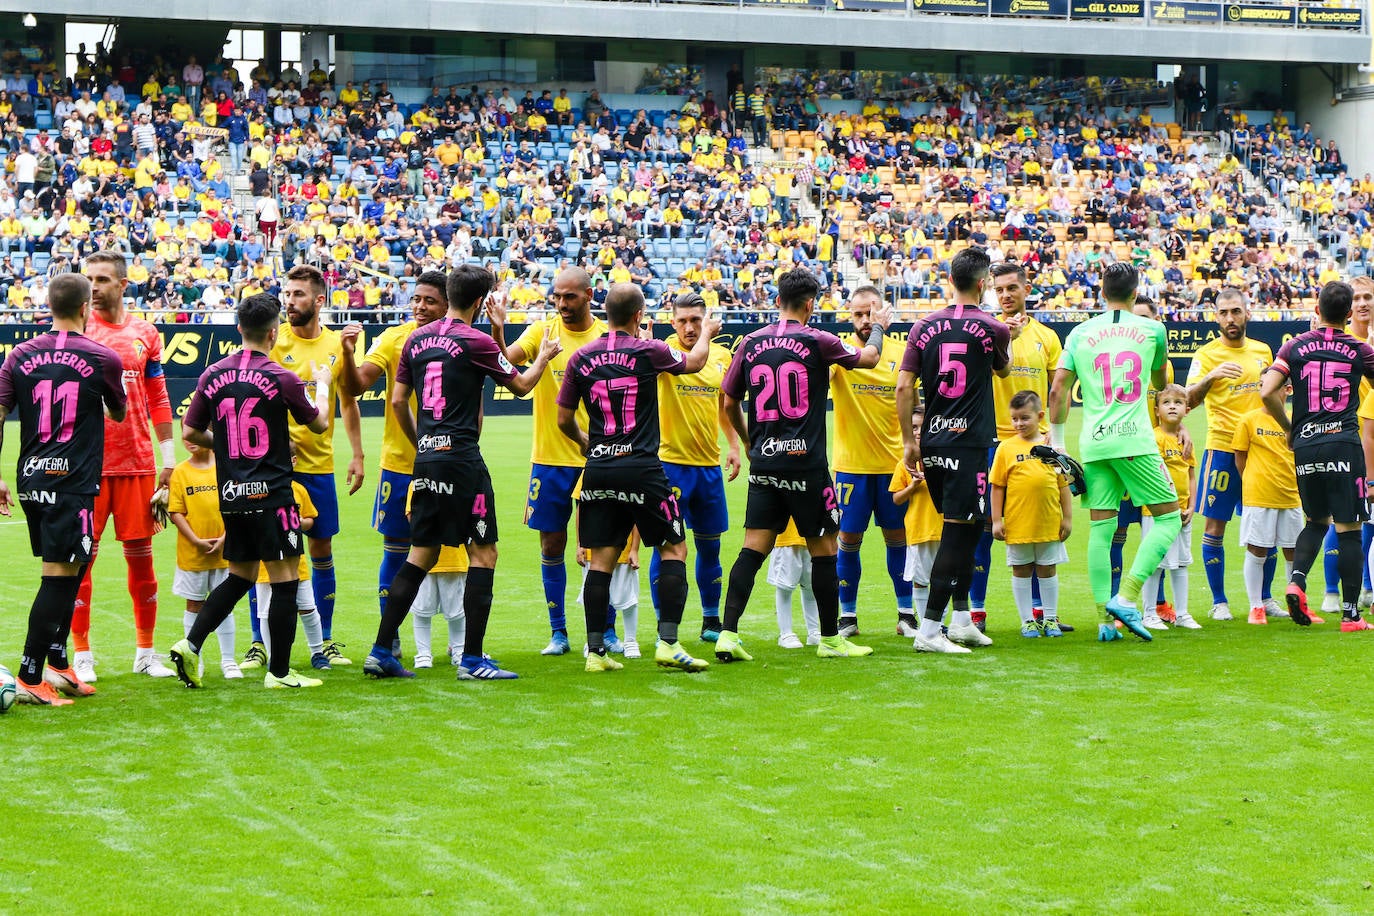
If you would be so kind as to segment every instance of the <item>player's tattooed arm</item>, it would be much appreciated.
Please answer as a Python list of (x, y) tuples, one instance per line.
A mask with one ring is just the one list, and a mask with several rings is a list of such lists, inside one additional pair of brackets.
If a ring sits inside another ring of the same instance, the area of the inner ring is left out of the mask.
[(589, 443), (588, 435), (577, 425), (575, 409), (559, 405), (557, 419), (557, 425), (560, 431), (568, 438), (577, 444), (581, 453), (585, 456)]
[[(13, 497), (8, 485), (4, 480), (0, 478), (0, 516), (10, 517), (14, 503)], [(0, 404), (0, 451), (3, 447), (4, 421), (8, 411), (6, 407)]]

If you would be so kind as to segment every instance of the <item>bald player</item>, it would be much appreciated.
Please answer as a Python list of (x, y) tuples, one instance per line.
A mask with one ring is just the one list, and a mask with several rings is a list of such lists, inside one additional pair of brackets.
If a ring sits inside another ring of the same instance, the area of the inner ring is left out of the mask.
[[(913, 639), (919, 627), (912, 610), (912, 589), (904, 578), (906, 547), (904, 519), (906, 507), (896, 505), (888, 488), (892, 472), (902, 457), (901, 432), (897, 421), (896, 390), (898, 369), (904, 353), (904, 343), (883, 334), (877, 365), (866, 368), (847, 368), (838, 362), (829, 367), (829, 388), (834, 407), (835, 486), (841, 510), (837, 563), (840, 607), (839, 634), (846, 637), (858, 634), (857, 602), (861, 573), (860, 551), (868, 525), (875, 521), (883, 534), (887, 570), (897, 600), (897, 634)], [(849, 307), (853, 329), (850, 345), (862, 349), (873, 332), (873, 312), (882, 306), (882, 294), (875, 286), (861, 286), (850, 296)]]
[[(606, 335), (607, 323), (591, 315), (592, 283), (587, 273), (579, 268), (566, 268), (555, 277), (551, 298), (557, 314), (529, 325), (514, 343), (506, 347), (504, 332), (506, 313), (503, 303), (488, 304), (493, 338), (503, 347), (506, 358), (516, 365), (530, 365), (537, 357), (541, 343), (549, 332), (561, 343), (561, 352), (549, 361), (549, 369), (534, 387), (532, 464), (526, 511), (526, 525), (539, 532), (542, 578), (552, 638), (541, 654), (562, 656), (570, 650), (565, 616), (567, 531), (573, 509), (573, 492), (586, 461), (575, 443), (559, 430), (557, 397), (569, 358), (580, 348)], [(620, 643), (613, 631), (606, 631), (605, 643), (609, 652), (620, 650)], [(587, 427), (585, 404), (576, 408), (576, 421), (583, 430)]]
[[(1247, 326), (1251, 314), (1243, 291), (1225, 287), (1215, 300), (1215, 317), (1220, 335), (1197, 350), (1186, 380), (1189, 410), (1205, 403), (1207, 424), (1207, 441), (1200, 468), (1194, 512), (1205, 518), (1202, 552), (1204, 567), (1213, 599), (1212, 620), (1233, 620), (1226, 595), (1224, 537), (1228, 521), (1235, 515), (1241, 499), (1241, 481), (1237, 471), (1231, 442), (1240, 417), (1263, 406), (1260, 396), (1261, 375), (1274, 359), (1269, 346), (1247, 336)], [(1266, 580), (1274, 574), (1266, 568)]]

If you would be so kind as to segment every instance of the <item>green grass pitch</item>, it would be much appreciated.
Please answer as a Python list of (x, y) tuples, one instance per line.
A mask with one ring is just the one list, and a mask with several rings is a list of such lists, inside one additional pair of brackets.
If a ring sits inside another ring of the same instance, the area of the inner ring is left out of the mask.
[[(918, 656), (892, 630), (895, 614), (876, 532), (865, 545), (860, 640), (877, 648), (870, 659), (826, 661), (777, 648), (771, 589), (760, 579), (742, 629), (756, 660), (689, 676), (633, 661), (619, 675), (585, 676), (579, 654), (549, 660), (538, 655), (547, 638), (536, 539), (521, 523), (528, 466), (528, 419), (488, 418), (483, 447), (495, 478), (503, 537), (489, 650), (522, 679), (506, 684), (460, 684), (446, 665), (408, 682), (364, 683), (359, 665), (326, 674), (323, 689), (287, 695), (219, 678), (212, 645), (204, 691), (131, 675), (133, 633), (121, 555), (110, 540), (98, 565), (93, 635), (100, 663), (99, 696), (62, 710), (17, 709), (0, 719), (0, 825), (0, 913), (201, 911), (208, 912), (754, 912), (1205, 913), (1367, 912), (1374, 907), (1374, 866), (1367, 848), (1374, 821), (1366, 780), (1374, 715), (1365, 703), (1374, 639), (1277, 621), (1264, 628), (1210, 622), (1202, 567), (1194, 566), (1190, 601), (1205, 630), (1160, 634), (1154, 643), (1098, 644), (1085, 570), (1086, 513), (1080, 511), (1064, 576), (1062, 616), (1080, 629), (1061, 641), (1021, 639), (998, 546), (989, 608), (994, 647), (963, 658)], [(381, 539), (368, 527), (381, 421), (367, 420), (368, 476), (363, 492), (343, 500), (344, 529), (335, 546), (340, 589), (335, 633), (359, 664), (376, 628), (375, 578)], [(38, 573), (20, 522), (2, 525), (0, 659), (15, 666)], [(170, 532), (155, 541), (162, 584), (158, 650), (180, 637), (182, 603), (170, 593), (174, 540)], [(1228, 539), (1233, 603), (1244, 605), (1234, 526)], [(569, 599), (574, 643), (582, 633), (573, 566)], [(652, 615), (645, 585), (640, 640), (651, 646)], [(728, 488), (734, 522), (742, 518), (743, 480)], [(12, 475), (17, 432), (11, 424), (3, 467)], [(738, 529), (724, 539), (727, 570), (738, 548)], [(695, 586), (684, 631), (697, 632)], [(240, 608), (239, 654), (247, 647), (246, 613)]]

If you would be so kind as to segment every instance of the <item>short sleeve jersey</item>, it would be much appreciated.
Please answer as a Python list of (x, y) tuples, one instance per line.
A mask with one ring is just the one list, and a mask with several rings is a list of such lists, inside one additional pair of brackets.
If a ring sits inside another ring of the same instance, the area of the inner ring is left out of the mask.
[(296, 472), (309, 474), (325, 474), (334, 472), (334, 454), (333, 439), (336, 415), (334, 408), (340, 389), (344, 367), (341, 337), (338, 332), (326, 327), (321, 329), (320, 335), (312, 339), (297, 336), (290, 324), (283, 324), (279, 329), (277, 341), (270, 354), (271, 358), (296, 375), (310, 388), (314, 364), (329, 365), (331, 374), (329, 403), (329, 427), (323, 435), (317, 435), (293, 421), (290, 426), (292, 439), (297, 449)]
[(1167, 360), (1167, 333), (1162, 323), (1114, 308), (1073, 328), (1065, 342), (1060, 367), (1078, 375), (1083, 401), (1083, 421), (1080, 436), (1080, 456), (1085, 462), (1157, 454), (1146, 394), (1152, 373), (1162, 368)]
[(479, 436), (484, 382), (488, 376), (505, 383), (518, 374), (491, 337), (460, 321), (445, 317), (415, 332), (404, 347), (397, 371), (397, 384), (409, 387), (418, 394), (416, 465), (437, 462), (467, 462), (479, 457)]
[[(557, 398), (567, 364), (577, 350), (605, 335), (608, 325), (598, 318), (584, 331), (574, 331), (567, 328), (559, 316), (529, 325), (509, 350), (519, 353), (518, 362), (531, 363), (537, 356), (540, 343), (550, 327), (562, 346), (562, 351), (549, 362), (548, 368), (533, 390), (533, 429), (531, 459), (534, 464), (568, 467), (583, 467), (584, 460), (577, 448), (557, 427)], [(578, 413), (579, 424), (585, 424), (587, 420), (580, 407)]]
[(684, 353), (658, 340), (644, 340), (622, 332), (612, 331), (604, 337), (583, 347), (568, 360), (557, 398), (557, 406), (575, 411), (585, 403), (587, 411), (588, 450), (586, 458), (588, 467), (659, 465), (660, 439), (658, 400), (658, 378), (660, 373), (681, 374), (686, 368)]
[(246, 349), (214, 363), (202, 374), (184, 418), (184, 427), (201, 430), (212, 429), (222, 514), (240, 514), (292, 505), (289, 418), (308, 424), (318, 415), (301, 380), (263, 353)]
[[(730, 351), (720, 345), (711, 344), (705, 367), (696, 373), (662, 374), (658, 379), (661, 430), (662, 440), (660, 456), (663, 462), (687, 466), (716, 466), (720, 460), (719, 431), (719, 398), (721, 385), (732, 358)], [(673, 335), (664, 342), (674, 350), (685, 351), (677, 337)]]
[[(225, 529), (220, 511), (216, 471), (213, 466), (197, 467), (184, 460), (173, 469), (169, 486), (168, 512), (184, 515), (192, 530), (199, 538), (208, 540), (224, 535)], [(178, 569), (195, 572), (224, 568), (228, 565), (221, 553), (209, 556), (177, 532), (176, 564)]]
[(832, 368), (830, 375), (830, 392), (834, 407), (834, 465), (836, 471), (857, 474), (888, 474), (893, 464), (902, 454), (901, 434), (897, 419), (895, 396), (898, 369), (903, 356), (903, 345), (895, 339), (885, 337), (878, 366), (867, 369)]
[(1243, 371), (1238, 379), (1218, 379), (1212, 383), (1205, 397), (1208, 433), (1206, 449), (1227, 451), (1239, 417), (1263, 406), (1259, 396), (1261, 375), (1273, 360), (1272, 350), (1262, 342), (1247, 338), (1242, 347), (1232, 347), (1219, 337), (1200, 347), (1195, 354), (1185, 384), (1190, 387), (1198, 383), (1202, 377), (1224, 363), (1236, 362)]
[[(1010, 341), (1011, 359), (1011, 374), (1004, 378), (994, 376), (992, 380), (997, 439), (1005, 440), (1016, 435), (1010, 422), (1010, 401), (1015, 394), (1023, 390), (1032, 390), (1040, 396), (1042, 404), (1047, 404), (1052, 377), (1059, 364), (1062, 347), (1057, 334), (1036, 319), (1029, 319), (1019, 335)], [(1048, 419), (1041, 422), (1041, 433), (1049, 433)]]
[(1306, 332), (1288, 340), (1281, 348), (1270, 369), (1288, 377), (1293, 386), (1292, 411), (1292, 440), (1295, 449), (1338, 442), (1359, 444), (1358, 391), (1362, 378), (1374, 379), (1374, 349), (1345, 332), (1328, 327), (1321, 327)]
[(983, 448), (994, 442), (996, 431), (992, 380), (993, 372), (1008, 366), (1011, 360), (1009, 330), (1004, 324), (975, 307), (955, 304), (935, 312), (914, 326), (909, 335), (901, 368), (918, 376), (925, 417), (921, 433), (921, 447), (947, 448), (960, 447)]
[(826, 442), (827, 389), (830, 365), (853, 369), (861, 357), (860, 351), (834, 335), (785, 318), (744, 337), (721, 387), (726, 395), (749, 404), (750, 471), (776, 471), (786, 473), (803, 473), (828, 469)]
[[(398, 426), (390, 400), (402, 349), (418, 325), (414, 320), (389, 328), (376, 339), (365, 355), (364, 362), (375, 366), (381, 370), (385, 378), (383, 443), (380, 466), (383, 470), (404, 474), (412, 473), (415, 456), (415, 447)], [(412, 393), (411, 410), (415, 411), (415, 399)]]
[[(1178, 504), (1180, 509), (1186, 508), (1191, 502), (1190, 469), (1195, 467), (1195, 459), (1186, 455), (1182, 442), (1177, 436), (1166, 432), (1160, 428), (1155, 428), (1154, 433), (1159, 453), (1164, 462), (1164, 466), (1178, 495)], [(1149, 508), (1142, 510), (1149, 514)]]
[(105, 406), (117, 411), (126, 407), (127, 400), (122, 381), (122, 366), (118, 355), (106, 346), (75, 332), (50, 331), (16, 345), (0, 367), (0, 404), (11, 414), (18, 410), (21, 442), (16, 480), (20, 495), (38, 491), (91, 496), (99, 491), (106, 440)]
[(1231, 450), (1235, 452), (1246, 452), (1246, 466), (1242, 479), (1243, 501), (1246, 507), (1281, 509), (1293, 509), (1301, 507), (1293, 453), (1287, 442), (1287, 436), (1267, 410), (1261, 408), (1242, 417), (1233, 435)]
[[(923, 481), (917, 487), (908, 501), (904, 518), (907, 545), (914, 545), (939, 541), (942, 535), (943, 519), (930, 498), (928, 487)], [(899, 462), (892, 474), (889, 485), (889, 491), (895, 493), (905, 489), (911, 484), (912, 480), (910, 473), (903, 463)]]
[(1060, 489), (1068, 486), (1067, 480), (1052, 467), (1031, 455), (1030, 450), (1036, 444), (1017, 436), (1004, 440), (998, 445), (988, 478), (994, 486), (1006, 488), (1002, 510), (1007, 544), (1034, 544), (1058, 541), (1060, 525), (1063, 517)]
[(107, 448), (104, 475), (109, 476), (128, 476), (154, 474), (156, 470), (150, 427), (151, 413), (147, 388), (151, 384), (166, 385), (162, 364), (162, 344), (160, 335), (155, 326), (144, 320), (130, 315), (122, 325), (109, 324), (93, 311), (88, 321), (86, 336), (109, 347), (121, 360), (128, 405), (126, 420), (117, 424), (107, 418), (105, 436)]

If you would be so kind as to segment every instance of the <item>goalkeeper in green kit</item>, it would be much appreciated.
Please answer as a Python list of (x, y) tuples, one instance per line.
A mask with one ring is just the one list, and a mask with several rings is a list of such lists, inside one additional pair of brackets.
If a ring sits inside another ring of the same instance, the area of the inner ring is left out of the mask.
[[(1098, 639), (1104, 642), (1122, 638), (1113, 619), (1147, 642), (1153, 638), (1136, 607), (1143, 583), (1157, 568), (1182, 528), (1177, 494), (1159, 453), (1148, 410), (1147, 390), (1164, 388), (1167, 357), (1167, 339), (1164, 324), (1132, 314), (1139, 276), (1131, 264), (1117, 263), (1105, 268), (1101, 285), (1107, 311), (1075, 327), (1067, 337), (1050, 396), (1051, 445), (1063, 451), (1070, 396), (1076, 379), (1082, 382), (1083, 423), (1078, 447), (1086, 484), (1085, 500), (1091, 515), (1088, 555), (1089, 576), (1095, 603), (1104, 616)], [(1119, 504), (1127, 492), (1136, 504), (1148, 508), (1156, 521), (1141, 543), (1128, 574), (1122, 577), (1119, 594), (1111, 595), (1111, 548)]]

